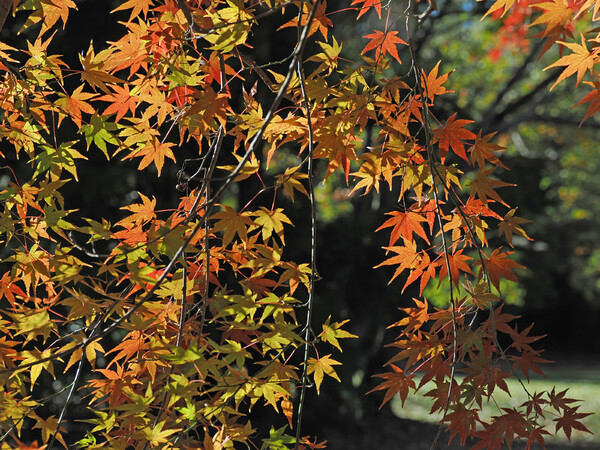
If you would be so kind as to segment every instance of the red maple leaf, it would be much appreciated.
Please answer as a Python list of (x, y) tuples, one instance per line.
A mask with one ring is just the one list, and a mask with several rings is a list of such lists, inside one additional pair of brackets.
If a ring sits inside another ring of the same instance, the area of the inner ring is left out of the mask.
[(578, 401), (575, 399), (565, 397), (568, 390), (568, 388), (560, 392), (556, 393), (554, 387), (548, 395), (549, 399), (548, 403), (555, 409), (558, 411), (561, 409), (565, 410), (573, 408), (570, 404)]
[(539, 375), (544, 376), (542, 369), (540, 368), (538, 364), (551, 362), (537, 356), (542, 352), (540, 351), (525, 351), (519, 356), (509, 356), (510, 359), (513, 360), (513, 371), (520, 369), (527, 379), (529, 381), (529, 370)]
[(529, 344), (534, 342), (546, 336), (527, 336), (533, 325), (532, 324), (520, 333), (519, 334), (517, 326), (515, 327), (514, 332), (509, 333), (513, 341), (511, 346), (520, 351), (533, 351), (533, 348)]
[(371, 40), (365, 47), (361, 54), (374, 49), (376, 50), (376, 59), (379, 58), (380, 53), (384, 56), (389, 53), (401, 64), (396, 45), (401, 44), (405, 44), (407, 43), (397, 36), (398, 31), (382, 32), (377, 30), (373, 33), (363, 37)]
[(460, 443), (464, 446), (467, 438), (471, 436), (475, 429), (475, 425), (479, 418), (478, 409), (474, 408), (464, 408), (466, 407), (459, 402), (454, 408), (453, 412), (447, 414), (445, 420), (449, 422), (448, 430), (450, 431), (449, 444), (458, 433), (460, 437)]
[(564, 416), (553, 420), (557, 422), (556, 425), (556, 429), (557, 433), (562, 427), (562, 429), (570, 442), (572, 429), (580, 430), (581, 431), (591, 433), (591, 432), (580, 420), (592, 414), (593, 413), (577, 413), (578, 406), (574, 408), (569, 408), (564, 411)]

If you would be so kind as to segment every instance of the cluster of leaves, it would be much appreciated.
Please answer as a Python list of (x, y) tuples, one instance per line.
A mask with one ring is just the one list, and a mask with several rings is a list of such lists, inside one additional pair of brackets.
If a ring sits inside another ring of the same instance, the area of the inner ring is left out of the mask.
[[(495, 448), (516, 438), (542, 443), (546, 431), (535, 420), (542, 414), (556, 414), (556, 430), (585, 429), (576, 405), (562, 393), (535, 394), (521, 409), (505, 410), (488, 424), (477, 417), (482, 401), (492, 398), (495, 387), (506, 390), (505, 378), (518, 371), (540, 373), (541, 357), (529, 344), (538, 339), (508, 324), (514, 318), (498, 308), (501, 278), (516, 282), (519, 266), (504, 247), (489, 248), (488, 236), (494, 227), (510, 247), (515, 234), (529, 239), (519, 219), (496, 191), (507, 184), (494, 178), (493, 171), (502, 165), (493, 136), (469, 131), (471, 121), (456, 116), (438, 118), (431, 112), (438, 97), (452, 94), (443, 86), (450, 75), (420, 68), (411, 41), (415, 26), (428, 17), (411, 1), (402, 39), (390, 18), (391, 6), (370, 0), (355, 0), (347, 14), (387, 13), (381, 27), (368, 34), (362, 57), (350, 62), (341, 58), (342, 46), (329, 32), (333, 25), (326, 1), (128, 0), (114, 11), (128, 14), (122, 38), (80, 54), (80, 68), (71, 67), (49, 49), (58, 27), (65, 26), (76, 4), (69, 0), (14, 1), (17, 13), (25, 16), (24, 33), (36, 33), (21, 50), (0, 43), (0, 135), (7, 161), (27, 160), (27, 180), (14, 174), (2, 193), (1, 230), (5, 251), (0, 303), (0, 421), (4, 446), (19, 445), (24, 428), (40, 429), (43, 444), (65, 443), (64, 418), (75, 391), (85, 395), (93, 416), (79, 445), (91, 448), (233, 448), (237, 443), (276, 448), (322, 448), (325, 444), (300, 434), (306, 390), (313, 384), (318, 393), (326, 376), (339, 380), (332, 347), (341, 351), (339, 339), (356, 337), (344, 329), (346, 321), (328, 321), (317, 326), (312, 322), (317, 260), (314, 163), (321, 158), (326, 166), (325, 177), (340, 170), (356, 192), (380, 191), (382, 183), (399, 192), (398, 207), (379, 229), (391, 229), (385, 264), (395, 267), (393, 278), (403, 275), (405, 287), (417, 282), (421, 292), (433, 280), (447, 279), (452, 287), (449, 309), (432, 312), (424, 299), (395, 325), (402, 331), (392, 345), (399, 350), (375, 391), (385, 390), (384, 402), (415, 389), (416, 370), (426, 371), (421, 383), (434, 380), (433, 410), (445, 410), (452, 436), (479, 438), (478, 448)], [(79, 218), (60, 193), (64, 186), (78, 182), (78, 168), (98, 150), (109, 160), (133, 161), (148, 176), (159, 176), (171, 165), (179, 167), (179, 203), (160, 210), (155, 199), (139, 192), (139, 201), (123, 207), (124, 217), (113, 225), (103, 218)], [(588, 54), (584, 36), (579, 44), (560, 41), (576, 21), (586, 24), (585, 10), (598, 6), (582, 1), (565, 24), (540, 15), (534, 25), (546, 24), (555, 41), (573, 51), (553, 64), (566, 67), (558, 82), (577, 72), (578, 82), (596, 64), (596, 37)], [(297, 41), (286, 60), (262, 68), (250, 57), (252, 32), (273, 16), (280, 17), (279, 29), (297, 28)], [(292, 224), (284, 208), (296, 193), (303, 198), (311, 215), (310, 261), (294, 262), (284, 255)], [(42, 373), (55, 377), (58, 372), (72, 375), (59, 416), (41, 414), (44, 402), (36, 388)], [(261, 408), (276, 410), (281, 421), (259, 445), (251, 417)], [(231, 186), (253, 178), (261, 187), (247, 204), (233, 207), (224, 200)], [(265, 165), (292, 149), (299, 157), (271, 180), (263, 180), (260, 148), (266, 142)], [(410, 69), (405, 76), (393, 76), (392, 66), (410, 60)], [(586, 117), (596, 112), (600, 103), (589, 94), (581, 101), (593, 103)], [(460, 386), (453, 375), (459, 368), (467, 374)], [(309, 41), (316, 41), (313, 54), (304, 54)], [(366, 133), (374, 133), (372, 146), (364, 144)], [(511, 343), (503, 349), (499, 335), (506, 335)], [(477, 321), (486, 309), (493, 310), (488, 319)], [(501, 0), (491, 10), (511, 7)], [(286, 424), (296, 435), (285, 435)]]

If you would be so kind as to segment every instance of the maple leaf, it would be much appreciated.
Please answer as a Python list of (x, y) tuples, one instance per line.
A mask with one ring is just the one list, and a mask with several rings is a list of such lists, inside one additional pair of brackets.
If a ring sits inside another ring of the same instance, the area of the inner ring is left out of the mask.
[(398, 327), (404, 327), (410, 330), (417, 330), (424, 324), (429, 321), (430, 317), (427, 300), (420, 301), (419, 299), (413, 298), (413, 300), (417, 307), (407, 308), (399, 308), (408, 316), (389, 326), (387, 328)]
[(374, 49), (376, 50), (376, 54), (375, 59), (379, 59), (380, 52), (384, 56), (388, 53), (400, 63), (401, 63), (396, 46), (400, 44), (406, 45), (406, 42), (396, 36), (399, 32), (393, 31), (384, 33), (384, 32), (377, 30), (375, 32), (363, 37), (371, 40), (365, 47), (361, 53), (362, 54)]
[(112, 11), (113, 13), (122, 10), (132, 9), (128, 22), (130, 22), (142, 13), (144, 18), (146, 17), (149, 11), (150, 7), (154, 5), (154, 0), (128, 0), (120, 5)]
[(540, 9), (544, 11), (536, 20), (529, 25), (531, 27), (541, 24), (546, 25), (546, 29), (541, 33), (544, 37), (556, 27), (564, 27), (573, 17), (573, 7), (565, 0), (553, 0), (548, 2), (542, 2), (533, 4), (532, 7)]
[(194, 92), (192, 97), (195, 101), (189, 108), (183, 118), (192, 118), (199, 123), (201, 132), (212, 127), (211, 125), (215, 120), (223, 126), (226, 125), (228, 106), (227, 99), (230, 96), (226, 93), (217, 93), (210, 86), (201, 91)]
[(533, 240), (527, 234), (520, 225), (524, 223), (528, 223), (532, 221), (514, 216), (517, 208), (513, 208), (505, 215), (502, 221), (499, 225), (499, 236), (504, 234), (510, 246), (513, 247), (512, 242), (514, 232), (522, 236), (531, 241)]
[(532, 347), (528, 344), (535, 342), (540, 339), (547, 335), (537, 336), (528, 336), (533, 324), (532, 324), (520, 333), (519, 334), (518, 327), (515, 327), (514, 332), (510, 333), (511, 338), (513, 341), (510, 347), (513, 347), (519, 351), (533, 351)]
[(355, 5), (363, 3), (359, 12), (357, 19), (368, 12), (370, 8), (374, 8), (381, 20), (382, 0), (354, 0), (350, 5)]
[[(596, 81), (592, 82), (583, 82), (593, 87), (594, 89), (583, 97), (575, 106), (578, 106), (586, 103), (590, 103), (585, 115), (580, 124), (580, 127), (586, 119), (587, 120), (590, 116), (594, 114), (600, 110), (600, 82)], [(600, 1), (598, 4), (600, 5)]]
[(43, 25), (39, 35), (43, 34), (57, 23), (59, 19), (63, 21), (63, 29), (66, 24), (69, 14), (69, 8), (77, 9), (76, 4), (71, 0), (41, 0), (39, 3), (40, 10), (38, 13), (43, 19)]
[(488, 291), (487, 284), (484, 280), (480, 280), (474, 287), (468, 279), (463, 284), (464, 289), (469, 295), (468, 300), (479, 308), (484, 309), (493, 303), (499, 301), (499, 297), (495, 295)]
[(504, 182), (490, 178), (489, 175), (493, 172), (493, 168), (487, 170), (483, 169), (479, 169), (474, 180), (472, 180), (470, 185), (471, 191), (471, 197), (476, 197), (480, 199), (486, 207), (488, 202), (488, 197), (504, 205), (508, 206), (496, 192), (495, 188), (499, 187), (514, 186), (514, 184)]
[(278, 208), (274, 210), (270, 210), (264, 207), (259, 207), (261, 209), (251, 214), (256, 217), (254, 220), (254, 226), (248, 231), (251, 231), (256, 228), (261, 228), (262, 238), (265, 243), (270, 239), (274, 231), (283, 244), (285, 244), (283, 230), (284, 230), (283, 225), (285, 223), (293, 225), (289, 218), (283, 213), (283, 208)]
[(508, 323), (520, 317), (502, 312), (503, 305), (501, 304), (497, 308), (493, 310), (493, 315), (491, 315), (485, 323), (485, 327), (490, 330), (501, 332), (508, 334), (512, 333), (513, 329), (508, 325)]
[(312, 61), (321, 62), (320, 66), (316, 70), (316, 72), (324, 71), (327, 70), (327, 75), (331, 74), (338, 65), (339, 54), (341, 53), (342, 45), (339, 44), (335, 38), (336, 37), (332, 35), (333, 45), (331, 45), (325, 42), (317, 42), (323, 51), (308, 58), (307, 61)]
[(479, 419), (479, 410), (475, 408), (467, 408), (460, 403), (453, 405), (453, 411), (447, 414), (444, 421), (450, 422), (448, 428), (450, 432), (449, 440), (449, 444), (458, 433), (460, 437), (460, 443), (464, 446), (467, 438), (471, 436), (475, 429), (476, 424)]
[[(71, 95), (59, 94), (60, 98), (56, 101), (57, 106), (61, 107), (71, 118), (80, 129), (82, 120), (82, 112), (94, 115), (95, 109), (85, 101), (96, 96), (94, 94), (82, 92), (83, 84), (73, 91)], [(59, 124), (64, 116), (61, 115), (59, 119)]]
[(377, 268), (386, 265), (399, 265), (388, 284), (389, 284), (401, 273), (406, 269), (410, 269), (417, 268), (420, 260), (420, 252), (417, 251), (415, 241), (405, 241), (403, 246), (383, 247), (387, 251), (391, 251), (397, 254), (374, 267)]
[[(258, 159), (253, 152), (250, 157), (245, 163), (240, 170), (234, 180), (235, 181), (241, 181), (245, 179), (258, 172), (260, 167), (260, 163)], [(218, 166), (219, 169), (225, 170), (232, 173), (236, 170), (238, 165), (224, 165), (222, 166)], [(242, 155), (235, 154), (234, 156), (240, 164), (243, 159)]]
[(60, 173), (60, 170), (64, 169), (73, 175), (76, 181), (78, 181), (76, 159), (88, 159), (72, 147), (75, 142), (62, 142), (56, 147), (42, 145), (43, 152), (38, 153), (33, 160), (36, 162), (36, 175), (48, 171), (52, 173)]
[(545, 444), (544, 435), (550, 436), (550, 433), (542, 427), (534, 427), (529, 433), (528, 439), (526, 443), (526, 450), (530, 450), (536, 442), (543, 448), (545, 448)]
[(109, 121), (105, 117), (95, 114), (90, 119), (89, 124), (84, 124), (79, 131), (85, 135), (85, 137), (88, 150), (92, 142), (103, 152), (107, 159), (110, 159), (107, 147), (107, 143), (117, 146), (119, 145), (119, 140), (111, 133), (118, 129), (118, 125)]
[(440, 265), (435, 262), (431, 263), (429, 256), (426, 252), (421, 253), (421, 259), (416, 269), (412, 270), (406, 281), (404, 286), (402, 292), (411, 284), (415, 281), (420, 278), (420, 294), (421, 296), (430, 279), (435, 278), (436, 274), (436, 268)]
[(495, 166), (499, 166), (508, 170), (508, 169), (493, 152), (506, 150), (504, 149), (506, 148), (489, 141), (495, 136), (496, 132), (485, 135), (482, 138), (480, 130), (476, 137), (475, 143), (468, 149), (470, 153), (471, 159), (473, 162), (477, 162), (480, 168), (484, 168), (487, 160)]
[(83, 70), (79, 71), (82, 80), (88, 83), (94, 90), (97, 87), (106, 94), (111, 94), (110, 90), (105, 83), (123, 83), (124, 81), (112, 75), (106, 71), (104, 67), (106, 62), (110, 56), (109, 50), (103, 50), (97, 56), (94, 52), (91, 42), (85, 57), (81, 53), (79, 57)]
[(385, 228), (393, 227), (390, 237), (389, 246), (393, 246), (401, 236), (405, 241), (412, 241), (414, 233), (421, 237), (429, 244), (429, 240), (423, 228), (419, 223), (424, 222), (428, 220), (420, 214), (410, 211), (406, 213), (399, 211), (393, 211), (385, 214), (393, 216), (382, 224), (376, 231), (379, 231)]
[[(318, 4), (316, 11), (308, 32), (308, 36), (312, 35), (318, 30), (327, 41), (328, 31), (329, 27), (333, 26), (332, 20), (328, 18), (326, 13), (327, 9), (327, 2), (324, 0)], [(308, 18), (311, 12), (309, 8), (313, 6), (309, 3), (303, 3), (302, 6), (303, 10), (301, 16), (300, 26), (304, 27), (307, 23)], [(295, 17), (278, 28), (278, 31), (284, 28), (291, 27), (298, 27), (298, 16)]]
[[(473, 274), (471, 269), (467, 262), (468, 261), (474, 259), (466, 255), (462, 254), (462, 250), (459, 250), (453, 253), (441, 254), (439, 257), (445, 261), (447, 257), (453, 283), (458, 287), (461, 271), (466, 273)], [(439, 275), (439, 283), (448, 275), (448, 268), (446, 263), (444, 262), (441, 267)]]
[(152, 447), (169, 442), (167, 438), (173, 434), (182, 430), (181, 428), (162, 430), (167, 422), (166, 421), (162, 421), (157, 424), (150, 427), (144, 427), (141, 431)]
[(150, 139), (137, 149), (133, 151), (122, 159), (126, 160), (136, 157), (143, 157), (138, 166), (138, 170), (141, 170), (153, 163), (157, 170), (159, 177), (161, 172), (164, 165), (165, 157), (169, 158), (175, 162), (176, 160), (171, 147), (175, 146), (175, 144), (170, 142), (161, 142), (156, 136), (152, 136)]
[(513, 362), (513, 366), (512, 367), (514, 371), (520, 369), (527, 379), (528, 380), (530, 379), (529, 372), (530, 370), (535, 373), (539, 375), (544, 376), (543, 370), (539, 367), (539, 364), (551, 362), (538, 356), (542, 351), (525, 351), (520, 355), (516, 356), (511, 354), (509, 357)]
[(140, 204), (134, 204), (122, 207), (123, 210), (132, 211), (131, 215), (116, 223), (128, 229), (130, 229), (137, 225), (140, 225), (148, 222), (156, 218), (155, 208), (156, 206), (156, 198), (152, 197), (152, 200), (140, 192), (137, 192), (143, 202)]
[(574, 408), (565, 409), (562, 416), (553, 420), (557, 422), (556, 425), (556, 432), (562, 429), (570, 442), (571, 436), (572, 429), (574, 429), (589, 433), (591, 432), (580, 420), (588, 416), (592, 415), (592, 413), (577, 413), (578, 406)]
[(341, 363), (337, 361), (330, 358), (331, 354), (329, 354), (316, 359), (312, 357), (308, 359), (307, 374), (313, 374), (314, 379), (317, 390), (317, 393), (320, 393), (320, 387), (325, 374), (335, 379), (339, 382), (342, 382), (332, 366), (336, 365), (340, 365)]
[(128, 85), (121, 86), (117, 85), (111, 85), (111, 88), (114, 92), (96, 98), (96, 100), (103, 100), (108, 102), (111, 104), (104, 110), (103, 115), (108, 115), (116, 113), (116, 117), (115, 122), (117, 122), (129, 111), (134, 114), (139, 99), (137, 95), (133, 95), (130, 90)]
[(440, 63), (439, 61), (427, 76), (424, 70), (422, 70), (421, 86), (432, 104), (436, 95), (443, 95), (447, 93), (452, 93), (455, 91), (447, 90), (443, 85), (447, 80), (450, 75), (453, 71), (442, 75), (438, 77)]
[(57, 418), (53, 415), (49, 416), (47, 419), (43, 419), (34, 413), (33, 416), (36, 422), (33, 428), (40, 428), (42, 436), (42, 442), (47, 443), (51, 436), (55, 436), (56, 439), (66, 448), (68, 448), (66, 444), (62, 435), (62, 432), (66, 432), (62, 426), (60, 429), (58, 429), (59, 422)]
[(216, 219), (220, 220), (212, 227), (212, 232), (225, 231), (223, 239), (223, 246), (227, 246), (232, 240), (236, 233), (242, 241), (246, 242), (248, 239), (248, 228), (254, 224), (253, 220), (249, 217), (249, 213), (239, 213), (232, 208), (226, 205), (222, 205), (224, 210), (213, 215), (210, 219)]
[(464, 126), (473, 122), (474, 121), (462, 119), (456, 120), (457, 113), (455, 113), (446, 121), (446, 125), (441, 128), (434, 130), (434, 138), (439, 144), (442, 156), (444, 159), (450, 148), (460, 157), (469, 163), (464, 145), (463, 140), (472, 140), (476, 138), (476, 135), (470, 131), (465, 129)]
[(283, 186), (284, 192), (291, 200), (293, 204), (294, 200), (294, 191), (296, 190), (308, 197), (310, 197), (306, 189), (300, 180), (306, 179), (308, 178), (308, 174), (299, 171), (300, 167), (298, 166), (287, 168), (284, 173), (276, 176), (278, 186)]
[(350, 320), (345, 320), (341, 322), (337, 322), (330, 324), (331, 315), (329, 316), (325, 323), (321, 325), (323, 330), (317, 337), (323, 341), (331, 344), (337, 348), (342, 351), (341, 347), (337, 339), (348, 338), (356, 338), (359, 337), (346, 331), (340, 328)]
[[(485, 254), (484, 262), (486, 271), (491, 282), (500, 293), (500, 277), (502, 277), (513, 282), (517, 281), (517, 276), (512, 271), (513, 269), (520, 268), (524, 269), (525, 267), (508, 258), (515, 252), (501, 252), (501, 248), (494, 250), (489, 258)], [(480, 264), (480, 261), (476, 261), (475, 264)]]
[(384, 398), (379, 408), (380, 409), (397, 394), (400, 394), (401, 401), (403, 406), (411, 387), (414, 391), (416, 387), (414, 380), (415, 375), (414, 374), (406, 376), (403, 370), (392, 364), (390, 365), (393, 371), (388, 373), (373, 375), (376, 377), (382, 378), (386, 380), (370, 391), (367, 394), (380, 390), (386, 390)]
[(497, 0), (484, 15), (481, 20), (482, 20), (489, 15), (502, 10), (501, 17), (503, 17), (506, 13), (514, 4), (517, 0)]
[(382, 173), (382, 160), (381, 156), (371, 152), (365, 153), (358, 158), (363, 161), (358, 172), (352, 172), (353, 177), (361, 178), (351, 191), (351, 194), (357, 190), (365, 187), (365, 192), (361, 195), (365, 195), (370, 192), (373, 187), (375, 187), (376, 192), (379, 192), (379, 184)]
[(581, 35), (581, 45), (576, 43), (558, 42), (570, 49), (573, 53), (567, 55), (562, 57), (557, 61), (544, 69), (547, 70), (554, 67), (565, 66), (564, 70), (550, 89), (554, 89), (555, 86), (568, 77), (569, 77), (577, 72), (577, 79), (576, 86), (578, 85), (586, 72), (592, 70), (597, 57), (594, 53), (590, 53), (587, 48), (585, 39), (583, 35)]
[(555, 391), (555, 387), (553, 387), (552, 391), (547, 394), (549, 398), (548, 402), (556, 411), (572, 409), (573, 407), (569, 404), (579, 401), (571, 398), (565, 398), (568, 388), (558, 393)]

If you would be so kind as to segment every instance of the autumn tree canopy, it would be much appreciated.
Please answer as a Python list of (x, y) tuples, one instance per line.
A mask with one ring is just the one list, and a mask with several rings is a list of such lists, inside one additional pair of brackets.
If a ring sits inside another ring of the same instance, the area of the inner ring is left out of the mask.
[[(520, 330), (503, 307), (503, 284), (516, 282), (523, 266), (514, 260), (513, 238), (530, 239), (516, 206), (504, 201), (503, 164), (496, 131), (457, 112), (441, 116), (436, 105), (457, 94), (446, 86), (451, 73), (422, 65), (414, 38), (445, 4), (356, 0), (349, 4), (323, 0), (129, 0), (110, 7), (116, 38), (80, 43), (81, 53), (63, 54), (59, 43), (72, 39), (77, 5), (71, 0), (14, 0), (9, 18), (22, 24), (19, 45), (0, 44), (0, 132), (4, 182), (0, 218), (2, 272), (0, 282), (0, 426), (3, 448), (26, 448), (35, 436), (42, 444), (99, 448), (323, 448), (327, 445), (302, 427), (308, 390), (319, 392), (339, 378), (339, 355), (346, 339), (371, 339), (351, 332), (351, 322), (332, 309), (324, 321), (315, 321), (315, 302), (320, 278), (316, 186), (340, 175), (346, 184), (346, 195), (367, 198), (386, 189), (394, 195), (394, 205), (371, 232), (386, 237), (378, 267), (391, 267), (391, 282), (418, 295), (391, 324), (393, 357), (381, 368), (371, 394), (385, 404), (398, 394), (402, 400), (431, 380), (432, 411), (442, 411), (452, 439), (476, 438), (475, 448), (498, 448), (522, 439), (528, 448), (550, 434), (586, 430), (578, 404), (563, 391), (530, 392), (528, 402), (517, 408), (504, 408), (488, 421), (479, 416), (481, 406), (499, 390), (509, 391), (505, 379), (540, 374), (544, 360), (529, 327)], [(496, 0), (481, 19), (500, 23), (492, 55), (537, 44), (544, 55), (558, 55), (546, 68), (560, 70), (550, 90), (573, 78), (578, 86), (571, 103), (585, 106), (584, 122), (600, 110), (600, 83), (596, 69), (600, 40), (596, 24), (600, 1)], [(124, 166), (136, 168), (148, 185), (158, 185), (169, 193), (160, 198), (143, 191), (122, 196), (108, 216), (111, 198), (93, 205), (86, 214), (70, 203), (86, 183), (83, 175), (102, 169), (99, 182), (117, 186), (127, 181), (118, 175)], [(81, 435), (73, 443), (68, 410), (76, 395), (89, 405)], [(423, 294), (427, 286), (441, 283), (448, 285), (448, 308), (433, 308)], [(335, 24), (343, 18), (362, 38), (353, 43), (336, 39)], [(265, 34), (278, 39), (280, 58), (262, 62)], [(272, 426), (264, 429), (254, 418), (268, 413)], [(540, 425), (539, 416), (554, 416), (555, 427)], [(306, 251), (291, 255), (289, 241)], [(50, 401), (59, 405), (56, 415), (48, 411)], [(360, 259), (359, 241), (353, 249)]]

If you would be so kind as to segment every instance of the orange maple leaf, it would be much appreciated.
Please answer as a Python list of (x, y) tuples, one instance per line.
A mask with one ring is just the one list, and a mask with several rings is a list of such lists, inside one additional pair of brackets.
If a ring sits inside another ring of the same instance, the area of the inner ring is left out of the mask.
[(450, 148), (460, 157), (466, 161), (469, 162), (467, 157), (463, 140), (474, 140), (477, 136), (470, 131), (464, 128), (464, 126), (473, 122), (474, 121), (462, 119), (456, 120), (457, 113), (455, 113), (446, 121), (446, 125), (441, 128), (434, 130), (434, 138), (439, 142), (442, 158), (444, 159)]
[(402, 237), (407, 240), (413, 240), (413, 233), (415, 233), (429, 243), (429, 240), (420, 222), (427, 222), (426, 218), (419, 214), (414, 212), (410, 212), (404, 213), (400, 211), (393, 211), (385, 214), (393, 216), (382, 224), (376, 231), (378, 231), (389, 227), (393, 227), (390, 237), (389, 246), (393, 246), (401, 236)]
[(108, 115), (116, 113), (116, 117), (115, 122), (117, 122), (126, 114), (128, 110), (134, 115), (139, 98), (135, 95), (132, 95), (128, 85), (121, 86), (117, 85), (112, 85), (111, 88), (113, 89), (114, 93), (107, 94), (97, 98), (97, 100), (105, 100), (111, 104), (104, 110), (103, 114)]
[(480, 199), (485, 206), (488, 202), (488, 197), (505, 205), (508, 206), (493, 188), (509, 186), (515, 186), (512, 184), (489, 178), (489, 176), (494, 169), (493, 168), (488, 170), (480, 169), (477, 173), (475, 179), (471, 181), (471, 197), (476, 197)]
[[(326, 16), (327, 5), (327, 1), (323, 1), (316, 7), (318, 8), (311, 23), (308, 34), (309, 37), (317, 31), (320, 31), (326, 41), (327, 39), (329, 27), (333, 26), (332, 20)], [(303, 28), (306, 25), (310, 12), (307, 5), (311, 3), (303, 3), (303, 11), (300, 24)], [(298, 17), (295, 17), (278, 28), (278, 31), (283, 28), (290, 27), (298, 27)]]
[[(60, 107), (64, 109), (78, 127), (81, 127), (82, 121), (82, 112), (89, 114), (93, 114), (95, 110), (86, 100), (95, 97), (96, 94), (81, 92), (84, 86), (82, 85), (73, 91), (71, 95), (60, 94), (61, 98), (55, 103)], [(59, 117), (59, 124), (65, 116), (61, 115)]]
[(138, 192), (138, 193), (142, 201), (143, 202), (122, 207), (121, 209), (132, 212), (132, 214), (116, 223), (125, 228), (129, 229), (136, 225), (144, 224), (156, 218), (155, 210), (156, 204), (156, 198), (152, 197), (152, 201), (142, 193)]
[(77, 9), (76, 4), (71, 0), (44, 0), (40, 2), (41, 12), (43, 19), (43, 24), (41, 34), (43, 34), (49, 29), (57, 23), (59, 19), (63, 21), (63, 29), (66, 24), (69, 14), (69, 8)]
[(355, 5), (363, 3), (359, 12), (357, 19), (368, 12), (370, 8), (375, 8), (376, 12), (381, 20), (381, 13), (382, 7), (381, 0), (354, 0), (351, 5)]
[(447, 80), (450, 75), (453, 71), (442, 75), (438, 77), (440, 63), (439, 61), (427, 76), (424, 70), (422, 70), (421, 86), (429, 99), (433, 102), (435, 95), (441, 95), (454, 92), (446, 89), (443, 85)]
[(386, 265), (399, 265), (389, 282), (390, 283), (401, 273), (406, 269), (410, 269), (417, 268), (420, 260), (420, 252), (417, 251), (415, 241), (405, 241), (403, 246), (384, 247), (386, 251), (391, 251), (397, 254), (374, 267), (377, 268)]
[(384, 32), (377, 30), (373, 33), (363, 37), (371, 40), (365, 47), (361, 54), (363, 54), (371, 50), (375, 49), (376, 53), (376, 59), (379, 59), (380, 52), (384, 57), (388, 52), (400, 63), (401, 63), (396, 46), (400, 44), (405, 44), (407, 43), (397, 36), (398, 32), (396, 31)]
[(146, 17), (149, 11), (150, 6), (154, 5), (154, 0), (128, 0), (116, 8), (112, 11), (113, 13), (120, 10), (132, 9), (128, 22), (130, 22), (142, 12), (144, 18)]
[(573, 19), (574, 10), (572, 5), (565, 0), (552, 0), (552, 1), (533, 4), (532, 7), (537, 8), (544, 11), (534, 22), (529, 25), (531, 27), (537, 25), (545, 25), (546, 29), (541, 34), (542, 38), (546, 36), (556, 27), (565, 27), (569, 21)]
[[(473, 274), (473, 273), (467, 261), (474, 259), (466, 255), (462, 254), (462, 250), (459, 250), (454, 253), (445, 255), (442, 254), (440, 257), (443, 261), (447, 257), (453, 283), (458, 286), (461, 271), (467, 273)], [(441, 267), (439, 275), (439, 279), (440, 283), (448, 274), (448, 268), (445, 262)]]
[(490, 8), (483, 17), (482, 20), (489, 15), (502, 10), (501, 15), (500, 17), (504, 16), (509, 9), (513, 6), (516, 0), (497, 0)]
[[(490, 280), (500, 293), (500, 276), (513, 282), (517, 281), (517, 276), (512, 271), (513, 269), (520, 268), (524, 269), (525, 267), (508, 258), (515, 252), (501, 252), (500, 249), (495, 249), (489, 258), (485, 257), (484, 262), (486, 270)], [(480, 264), (480, 261), (476, 261), (475, 264)]]
[(130, 158), (143, 156), (143, 157), (138, 166), (138, 171), (143, 169), (152, 163), (156, 166), (159, 176), (160, 176), (164, 163), (165, 157), (169, 158), (174, 161), (176, 161), (175, 157), (171, 149), (176, 144), (169, 142), (160, 142), (157, 137), (153, 136), (145, 145), (138, 150), (133, 151), (131, 154), (122, 159), (130, 159)]
[(413, 379), (415, 375), (406, 376), (403, 370), (391, 363), (392, 372), (374, 375), (376, 377), (382, 378), (386, 380), (373, 389), (368, 392), (369, 393), (380, 390), (386, 390), (384, 398), (379, 409), (380, 409), (397, 394), (400, 394), (401, 401), (403, 406), (408, 394), (410, 388), (415, 389), (417, 388)]
[(493, 165), (500, 166), (508, 170), (508, 169), (493, 152), (506, 150), (504, 149), (506, 148), (489, 141), (494, 137), (496, 133), (491, 133), (484, 136), (479, 132), (476, 137), (475, 142), (468, 150), (469, 150), (473, 163), (477, 162), (480, 168), (484, 168), (487, 160)]
[(588, 84), (594, 88), (594, 90), (585, 95), (575, 106), (581, 105), (585, 103), (590, 103), (585, 115), (580, 124), (580, 126), (588, 118), (600, 110), (600, 82), (595, 81), (593, 82), (584, 82), (584, 84)]

